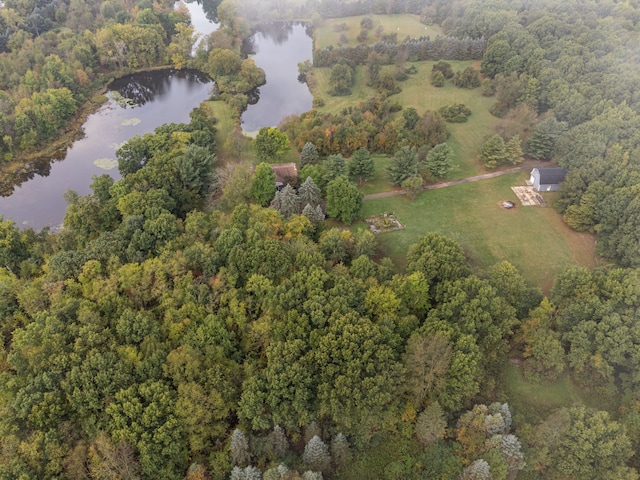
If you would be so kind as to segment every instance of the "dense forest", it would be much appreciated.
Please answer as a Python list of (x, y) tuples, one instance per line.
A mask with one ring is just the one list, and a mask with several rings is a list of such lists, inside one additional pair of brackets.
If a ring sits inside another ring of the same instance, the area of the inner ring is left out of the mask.
[[(349, 15), (410, 13), (443, 28), (443, 38), (384, 42), (361, 48), (334, 48), (314, 54), (347, 76), (359, 65), (374, 73), (404, 51), (400, 74), (412, 75), (408, 63), (424, 60), (418, 53), (431, 44), (468, 46), (457, 51), (465, 59), (481, 59), (480, 70), (457, 75), (461, 86), (483, 80), (478, 93), (496, 98), (491, 113), (506, 120), (497, 134), (503, 145), (517, 143), (531, 159), (552, 160), (570, 171), (556, 205), (569, 227), (598, 234), (598, 251), (608, 262), (593, 270), (574, 267), (559, 275), (546, 296), (505, 260), (483, 271), (469, 261), (458, 242), (431, 232), (407, 250), (405, 270), (382, 256), (371, 231), (342, 228), (358, 218), (362, 198), (356, 185), (369, 175), (369, 152), (392, 154), (398, 185), (405, 181), (403, 160), (421, 157), (433, 177), (441, 177), (436, 160), (448, 161), (446, 111), (418, 113), (395, 103), (383, 81), (376, 97), (335, 114), (307, 113), (260, 132), (254, 143), (259, 161), (275, 160), (290, 144), (300, 155), (301, 179), (277, 192), (269, 165), (221, 165), (214, 118), (205, 106), (194, 110), (189, 124), (169, 124), (126, 142), (117, 152), (121, 180), (95, 176), (89, 196), (67, 193), (68, 209), (61, 232), (23, 230), (7, 219), (0, 222), (0, 479), (419, 479), (637, 479), (640, 462), (640, 129), (640, 75), (637, 48), (640, 5), (636, 2), (491, 0), (221, 1), (210, 6), (222, 26), (190, 57), (195, 38), (186, 13), (169, 2), (6, 1), (0, 9), (0, 151), (7, 162), (56, 138), (101, 85), (116, 74), (163, 65), (198, 68), (216, 78), (220, 96), (240, 113), (252, 88), (264, 82), (264, 73), (239, 51), (255, 19), (304, 18), (314, 22)], [(542, 386), (566, 375), (594, 401), (542, 412), (517, 412), (506, 392), (501, 367), (511, 360), (519, 364), (526, 377)]]

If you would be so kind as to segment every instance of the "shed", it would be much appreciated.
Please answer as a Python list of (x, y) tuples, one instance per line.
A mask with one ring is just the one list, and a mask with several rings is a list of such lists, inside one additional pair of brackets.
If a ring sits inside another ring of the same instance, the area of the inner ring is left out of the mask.
[(529, 182), (537, 192), (546, 191), (556, 191), (560, 188), (560, 184), (564, 181), (567, 171), (565, 168), (534, 168), (531, 172)]

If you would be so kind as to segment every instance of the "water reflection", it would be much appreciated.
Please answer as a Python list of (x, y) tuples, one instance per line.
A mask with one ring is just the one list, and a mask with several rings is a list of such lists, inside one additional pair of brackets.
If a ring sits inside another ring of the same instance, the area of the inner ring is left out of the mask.
[(196, 3), (200, 5), (205, 15), (207, 20), (212, 23), (220, 23), (217, 15), (217, 9), (220, 4), (222, 0), (196, 0), (195, 2), (192, 0), (184, 0), (186, 4)]
[(312, 96), (306, 84), (300, 82), (297, 64), (312, 57), (312, 38), (308, 34), (308, 24), (296, 22), (274, 22), (257, 26), (251, 40), (243, 46), (244, 53), (252, 55), (256, 65), (265, 70), (267, 83), (249, 95), (260, 99), (257, 103), (251, 101), (241, 118), (244, 132), (254, 132), (265, 126), (276, 126), (286, 117), (292, 114), (300, 114), (312, 108)]
[(112, 91), (116, 91), (123, 97), (135, 105), (144, 105), (149, 102), (167, 95), (172, 81), (172, 77), (183, 79), (193, 83), (209, 83), (211, 80), (203, 73), (193, 70), (168, 70), (159, 75), (155, 71), (143, 72), (125, 76), (112, 82), (108, 88)]
[(81, 195), (89, 193), (92, 176), (108, 173), (115, 179), (119, 178), (115, 160), (115, 152), (120, 145), (133, 136), (151, 132), (161, 124), (188, 122), (190, 112), (209, 97), (212, 83), (204, 74), (193, 71), (160, 70), (132, 75), (116, 81), (110, 86), (121, 95), (131, 98), (139, 105), (134, 108), (126, 108), (112, 100), (106, 103), (95, 113), (88, 117), (77, 140), (68, 148), (63, 148), (50, 157), (36, 159), (27, 163), (9, 179), (0, 185), (0, 215), (11, 219), (17, 224), (40, 229), (46, 226), (58, 226), (62, 221), (67, 205), (63, 195), (69, 188)]

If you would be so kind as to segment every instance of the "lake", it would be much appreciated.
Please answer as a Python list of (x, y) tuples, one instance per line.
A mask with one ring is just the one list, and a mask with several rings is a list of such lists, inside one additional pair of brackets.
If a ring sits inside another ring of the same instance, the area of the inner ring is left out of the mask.
[[(107, 173), (115, 179), (120, 178), (114, 153), (123, 143), (135, 135), (151, 132), (161, 124), (189, 122), (189, 113), (203, 101), (209, 98), (212, 82), (207, 76), (195, 71), (180, 71), (167, 69), (135, 74), (116, 80), (108, 87), (108, 101), (95, 113), (89, 116), (83, 127), (83, 136), (55, 157), (43, 158), (29, 163), (23, 174), (15, 175), (12, 182), (0, 186), (0, 215), (11, 219), (19, 226), (39, 230), (46, 226), (56, 229), (62, 224), (67, 204), (64, 198), (65, 191), (72, 190), (81, 195), (90, 193), (91, 176)], [(258, 26), (244, 49), (266, 73), (266, 83), (250, 95), (258, 102), (249, 106), (241, 118), (245, 133), (256, 132), (263, 126), (277, 126), (286, 116), (306, 112), (312, 107), (312, 96), (306, 84), (299, 82), (297, 64), (312, 57), (312, 40), (305, 23), (275, 22)], [(206, 14), (201, 3), (194, 2), (187, 4), (194, 27), (206, 35), (217, 28), (215, 8), (219, 2), (215, 0), (205, 0)], [(122, 98), (131, 99), (131, 105), (124, 102)]]
[(259, 25), (245, 49), (258, 66), (265, 70), (266, 84), (258, 88), (259, 101), (248, 106), (241, 118), (243, 130), (247, 133), (254, 133), (261, 128), (276, 126), (289, 115), (304, 113), (312, 108), (312, 96), (306, 84), (298, 81), (298, 63), (312, 58), (312, 40), (306, 24), (294, 22), (274, 22)]
[[(90, 193), (91, 176), (107, 173), (115, 179), (120, 177), (117, 167), (115, 152), (123, 143), (135, 135), (151, 132), (157, 127), (166, 123), (189, 123), (189, 113), (210, 96), (212, 81), (201, 73), (193, 71), (160, 70), (129, 75), (115, 81), (109, 86), (108, 101), (95, 113), (89, 116), (83, 127), (83, 137), (72, 144), (61, 157), (64, 161), (41, 160), (41, 165), (30, 173), (31, 178), (15, 188), (11, 196), (0, 198), (0, 215), (11, 219), (19, 226), (31, 227), (38, 231), (45, 226), (58, 227), (62, 222), (67, 205), (63, 196), (66, 191), (71, 189), (82, 195)], [(130, 98), (135, 106), (127, 105), (118, 98)]]

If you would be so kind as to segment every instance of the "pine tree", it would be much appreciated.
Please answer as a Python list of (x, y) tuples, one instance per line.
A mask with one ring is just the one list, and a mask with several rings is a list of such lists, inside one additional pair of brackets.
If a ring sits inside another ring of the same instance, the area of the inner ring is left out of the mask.
[(279, 425), (276, 425), (271, 433), (268, 438), (267, 448), (270, 456), (273, 459), (281, 459), (285, 456), (289, 449), (289, 444), (284, 431)]
[(439, 179), (444, 177), (454, 168), (453, 159), (454, 153), (450, 146), (445, 143), (441, 143), (432, 148), (428, 153), (425, 161), (427, 169), (434, 179)]
[(523, 160), (523, 152), (521, 146), (521, 141), (519, 135), (514, 135), (505, 145), (506, 161), (514, 165), (521, 163)]
[(502, 437), (500, 448), (503, 456), (507, 464), (509, 472), (516, 472), (523, 469), (526, 464), (524, 460), (524, 455), (521, 449), (521, 445), (517, 437), (511, 433)]
[(324, 170), (323, 181), (327, 184), (340, 176), (347, 175), (348, 171), (347, 165), (345, 160), (341, 154), (337, 154), (333, 155), (329, 155), (323, 163)]
[(340, 467), (346, 465), (350, 461), (351, 455), (349, 442), (344, 434), (338, 433), (333, 439), (331, 443), (331, 452), (333, 460), (336, 466)]
[(349, 178), (353, 181), (357, 181), (358, 185), (361, 185), (373, 176), (374, 172), (374, 164), (369, 151), (364, 148), (359, 148), (353, 155), (348, 167)]
[(480, 158), (486, 168), (493, 169), (506, 160), (506, 147), (503, 139), (497, 134), (493, 134), (486, 140), (481, 149)]
[(298, 196), (300, 200), (300, 205), (305, 205), (309, 204), (314, 208), (321, 204), (321, 190), (316, 184), (311, 177), (307, 177), (306, 179), (298, 189)]
[(305, 471), (302, 475), (302, 480), (323, 480), (323, 476), (321, 472), (307, 471)]
[(301, 168), (307, 165), (316, 164), (318, 163), (320, 158), (319, 153), (315, 145), (311, 142), (307, 142), (303, 147), (300, 154), (300, 164)]
[(321, 435), (321, 431), (319, 427), (316, 422), (312, 420), (305, 428), (304, 431), (304, 438), (306, 443), (310, 443), (308, 442), (315, 436), (319, 436)]
[(300, 205), (299, 199), (297, 194), (295, 190), (291, 185), (287, 184), (280, 192), (279, 198), (280, 208), (278, 209), (283, 216), (287, 218), (294, 214), (299, 213)]
[(304, 448), (303, 459), (304, 464), (310, 468), (310, 470), (322, 472), (328, 470), (330, 466), (331, 458), (326, 444), (316, 435), (314, 435)]
[(412, 148), (405, 146), (397, 151), (392, 159), (390, 164), (387, 168), (387, 172), (392, 183), (399, 186), (404, 180), (417, 173), (417, 153), (415, 147)]
[(241, 430), (235, 429), (232, 435), (230, 446), (230, 452), (232, 460), (235, 465), (243, 466), (248, 464), (250, 460), (250, 456), (249, 445), (245, 435)]
[(460, 480), (492, 480), (492, 477), (489, 464), (483, 459), (478, 459), (470, 465), (464, 469)]
[(311, 222), (315, 224), (323, 220), (324, 220), (325, 216), (324, 211), (323, 213), (322, 208), (319, 204), (315, 209), (309, 204), (307, 204), (302, 211), (302, 214), (308, 218)]

